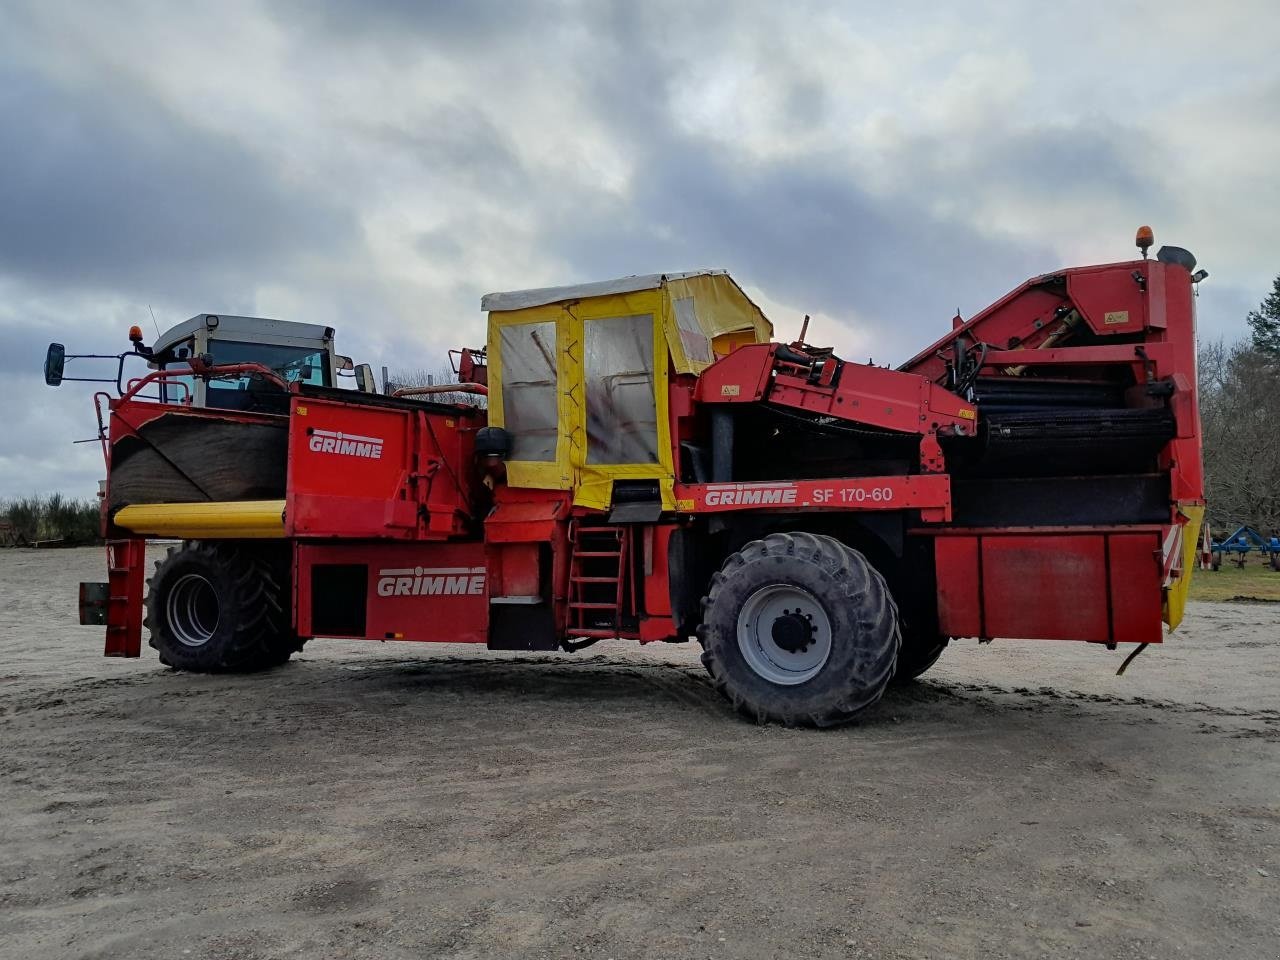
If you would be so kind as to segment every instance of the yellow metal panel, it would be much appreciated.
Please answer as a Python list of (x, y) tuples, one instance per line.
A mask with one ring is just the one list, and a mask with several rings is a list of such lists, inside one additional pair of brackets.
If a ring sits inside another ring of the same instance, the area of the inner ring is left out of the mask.
[(146, 535), (187, 539), (257, 539), (280, 538), (285, 537), (284, 500), (262, 501), (208, 502), (160, 504), (135, 504), (121, 508), (114, 516), (115, 524), (132, 532)]
[(1181, 575), (1165, 589), (1164, 608), (1164, 619), (1171, 631), (1177, 628), (1183, 618), (1199, 546), (1200, 531), (1205, 508), (1203, 504), (1196, 505), (1179, 503), (1179, 512), (1185, 519), (1182, 530), (1181, 555)]

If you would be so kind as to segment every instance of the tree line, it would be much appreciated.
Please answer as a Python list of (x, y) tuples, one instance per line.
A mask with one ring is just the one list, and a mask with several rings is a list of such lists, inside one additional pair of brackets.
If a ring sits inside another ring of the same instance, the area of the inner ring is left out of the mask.
[(1266, 533), (1280, 532), (1280, 277), (1275, 278), (1272, 291), (1247, 318), (1250, 336), (1232, 344), (1221, 340), (1200, 345), (1198, 371), (1208, 518), (1215, 534), (1227, 533), (1246, 523)]

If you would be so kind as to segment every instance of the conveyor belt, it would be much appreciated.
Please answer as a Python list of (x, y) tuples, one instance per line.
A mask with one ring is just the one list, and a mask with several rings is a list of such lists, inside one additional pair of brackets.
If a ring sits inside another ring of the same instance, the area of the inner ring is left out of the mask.
[(1067, 409), (1024, 411), (997, 411), (983, 417), (989, 450), (1030, 442), (1089, 443), (1121, 440), (1127, 442), (1150, 444), (1157, 449), (1175, 436), (1175, 421), (1167, 409), (1122, 409)]
[(979, 459), (983, 472), (1009, 476), (1026, 475), (1142, 472), (1153, 468), (1153, 459), (1176, 433), (1175, 421), (1167, 409), (1122, 409), (1066, 409), (1027, 411), (997, 410), (982, 416), (984, 446)]
[(979, 378), (975, 386), (975, 401), (983, 410), (1033, 410), (1075, 408), (1121, 408), (1123, 400), (1123, 388), (1120, 384), (1033, 378), (988, 378)]

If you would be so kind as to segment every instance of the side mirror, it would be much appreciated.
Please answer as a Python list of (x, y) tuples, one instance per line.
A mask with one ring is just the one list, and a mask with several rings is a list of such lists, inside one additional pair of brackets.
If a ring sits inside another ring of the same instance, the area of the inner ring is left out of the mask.
[(349, 371), (353, 370), (354, 364), (352, 358), (338, 354), (335, 358), (335, 365), (338, 370), (343, 371)]
[(44, 366), (44, 377), (47, 385), (55, 387), (60, 385), (62, 381), (65, 362), (65, 348), (63, 344), (57, 343), (49, 343)]
[(367, 363), (358, 364), (354, 369), (354, 374), (356, 381), (357, 392), (373, 394), (378, 393), (371, 365)]

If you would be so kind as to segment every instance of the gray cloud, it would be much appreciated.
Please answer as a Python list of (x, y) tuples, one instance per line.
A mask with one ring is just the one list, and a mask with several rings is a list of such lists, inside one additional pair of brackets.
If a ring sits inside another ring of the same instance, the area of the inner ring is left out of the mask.
[(328, 39), (339, 37), (358, 43), (371, 41), (401, 45), (401, 52), (408, 52), (414, 45), (420, 50), (424, 39), (440, 47), (487, 47), (496, 39), (525, 36), (540, 24), (545, 25), (569, 4), (530, 1), (514, 4), (501, 0), (471, 0), (461, 3), (444, 0), (381, 0), (377, 4), (348, 0), (319, 4), (298, 0), (271, 0), (268, 6), (275, 19)]
[(293, 186), (242, 143), (194, 125), (139, 90), (119, 99), (100, 89), (62, 88), (47, 78), (0, 67), (0, 154), (6, 158), (0, 184), (4, 229), (0, 231), (0, 272), (37, 284), (87, 289), (144, 290), (153, 296), (216, 296), (245, 304), (244, 294), (234, 290), (291, 268), (301, 256), (319, 250), (336, 257), (359, 246), (360, 238), (353, 215), (321, 194)]
[(941, 332), (957, 304), (980, 306), (1053, 259), (1047, 251), (988, 237), (970, 226), (931, 216), (908, 198), (876, 196), (834, 170), (818, 166), (798, 170), (789, 164), (741, 165), (702, 150), (698, 143), (672, 140), (644, 164), (644, 173), (625, 209), (614, 216), (573, 218), (557, 224), (553, 241), (592, 276), (626, 271), (627, 262), (649, 267), (726, 266), (787, 302), (837, 316), (854, 312), (870, 317), (888, 333), (900, 325), (923, 347), (935, 326)]
[(519, 194), (530, 195), (534, 187), (518, 151), (518, 146), (489, 119), (472, 106), (450, 103), (436, 106), (413, 127), (382, 124), (355, 131), (377, 147), (399, 155), (420, 170), (424, 177), (434, 180), (447, 176), (468, 187), (495, 196), (513, 197)]

